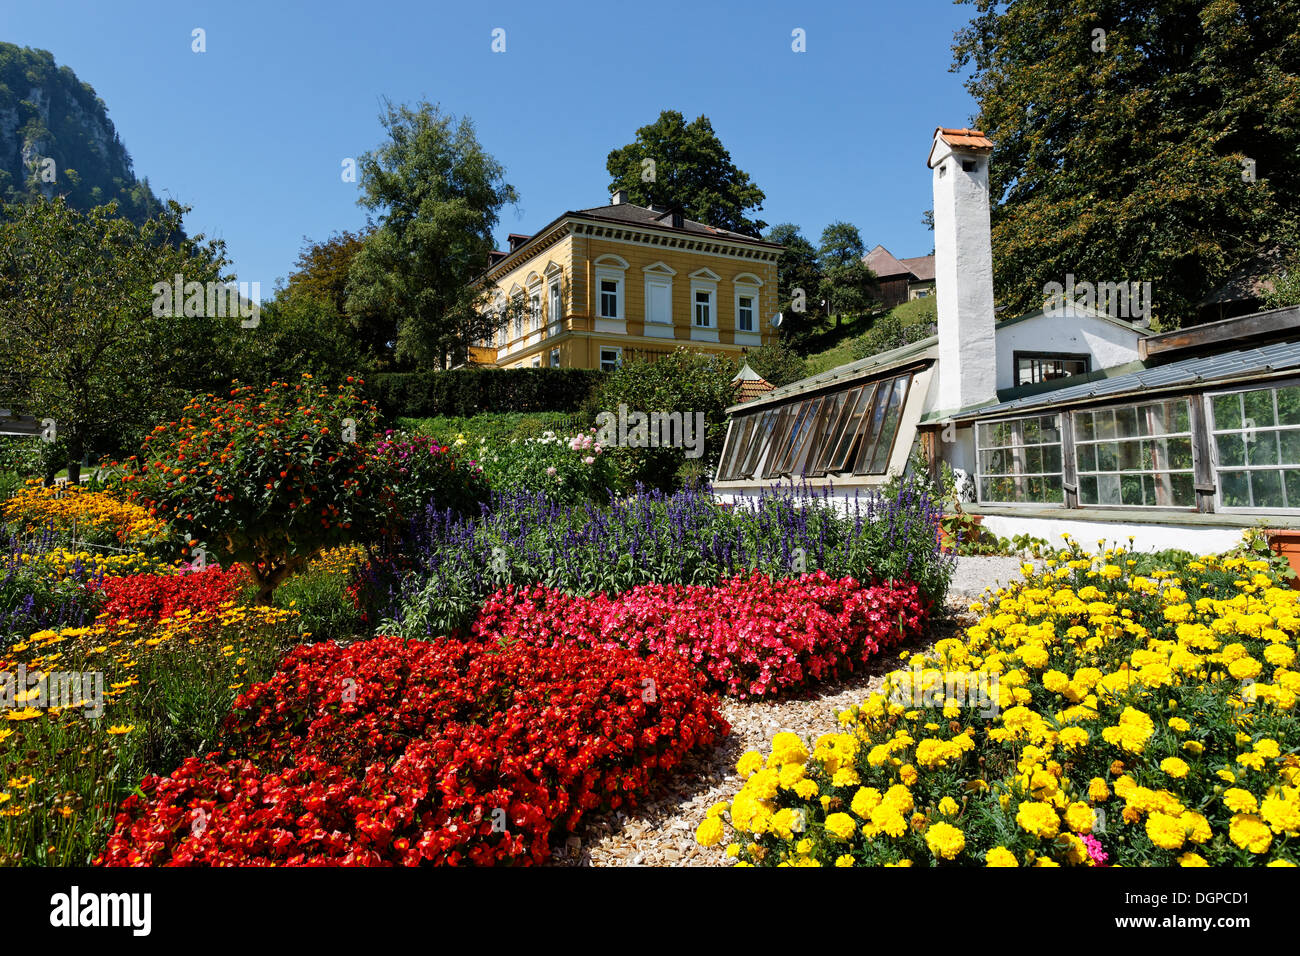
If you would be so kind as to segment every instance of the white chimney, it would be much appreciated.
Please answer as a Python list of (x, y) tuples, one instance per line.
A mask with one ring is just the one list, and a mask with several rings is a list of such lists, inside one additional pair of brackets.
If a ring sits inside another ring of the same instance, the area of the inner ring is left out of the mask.
[(621, 189), (613, 193), (611, 197), (611, 205), (618, 205), (628, 203), (628, 191)]
[(986, 403), (996, 398), (996, 350), (994, 342), (994, 307), (988, 185), (988, 163), (993, 144), (978, 130), (937, 128), (927, 164), (932, 168), (935, 245), (935, 269), (939, 355), (938, 409), (946, 411)]

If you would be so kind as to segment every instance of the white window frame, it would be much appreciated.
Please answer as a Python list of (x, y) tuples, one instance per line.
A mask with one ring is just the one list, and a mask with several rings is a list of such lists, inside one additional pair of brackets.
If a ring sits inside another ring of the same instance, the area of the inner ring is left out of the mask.
[[(1066, 505), (1065, 477), (1066, 471), (1066, 452), (1062, 413), (1035, 414), (1027, 412), (1023, 414), (987, 420), (978, 420), (972, 424), (972, 439), (975, 450), (975, 491), (977, 503), (991, 507), (1042, 508), (1065, 509)], [(1059, 446), (1061, 450), (1061, 472), (1062, 494), (1060, 502), (1048, 501), (985, 499), (982, 490), (983, 482), (986, 478), (993, 479), (1003, 478), (1020, 479), (1056, 477), (1058, 472), (1046, 472), (988, 475), (983, 472), (982, 454), (986, 451), (1007, 450), (1032, 447), (1042, 448)], [(1032, 418), (1053, 418), (1060, 440), (1056, 442), (1003, 446), (982, 446), (980, 439), (980, 426), (990, 426)]]
[(621, 367), (623, 356), (623, 350), (621, 347), (601, 346), (598, 352), (598, 366), (601, 371), (611, 371), (612, 369), (605, 369), (606, 359), (606, 353), (610, 352), (614, 353), (614, 369)]
[[(1196, 395), (1156, 395), (1143, 399), (1131, 397), (1129, 401), (1089, 408), (1078, 408), (1070, 410), (1070, 428), (1074, 436), (1074, 482), (1078, 490), (1079, 510), (1106, 508), (1188, 513), (1196, 510), (1196, 425), (1192, 410)], [(1083, 470), (1079, 461), (1079, 447), (1086, 445), (1097, 446), (1117, 442), (1121, 444), (1169, 438), (1186, 438), (1192, 449), (1192, 468), (1166, 468), (1163, 472), (1149, 471), (1102, 471), (1098, 469)], [(1192, 503), (1188, 505), (1170, 505), (1144, 504), (1136, 505), (1093, 503), (1083, 501), (1083, 479), (1130, 475), (1152, 475), (1161, 473), (1169, 475), (1192, 475)], [(1127, 408), (1139, 408), (1144, 405), (1177, 401), (1187, 402), (1187, 431), (1148, 436), (1134, 435), (1124, 438), (1080, 438), (1078, 416), (1098, 412), (1115, 412)]]
[[(718, 312), (718, 286), (720, 276), (708, 269), (701, 269), (691, 274), (688, 320), (692, 339), (703, 341), (717, 342), (719, 325)], [(697, 298), (701, 293), (708, 297), (708, 324), (699, 324), (697, 318), (698, 305)]]
[(529, 300), (529, 331), (532, 332), (538, 331), (541, 327), (542, 315), (542, 302), (541, 289), (540, 285), (536, 287), (536, 291), (530, 291)]
[(561, 353), (559, 348), (553, 348), (550, 350), (549, 361), (549, 368), (561, 368)]
[(563, 319), (563, 292), (562, 277), (558, 274), (551, 277), (547, 285), (548, 295), (548, 324), (554, 328), (558, 328)]
[(531, 368), (541, 368), (541, 357), (540, 353), (532, 357)]
[[(1247, 387), (1224, 389), (1203, 393), (1202, 398), (1210, 461), (1210, 470), (1214, 477), (1215, 487), (1214, 506), (1215, 512), (1261, 516), (1272, 515), (1291, 515), (1300, 514), (1300, 507), (1290, 508), (1271, 508), (1227, 506), (1222, 501), (1222, 482), (1219, 475), (1220, 466), (1217, 436), (1243, 433), (1245, 429), (1218, 429), (1213, 410), (1213, 398), (1220, 396), (1268, 389), (1275, 393), (1277, 389), (1300, 386), (1300, 379), (1290, 378)], [(1285, 464), (1252, 466), (1248, 465), (1224, 465), (1225, 470), (1236, 471), (1271, 470), (1284, 471), (1289, 470)], [(1276, 425), (1272, 426), (1256, 426), (1255, 432), (1275, 432), (1298, 427)], [(1277, 398), (1273, 396), (1275, 419), (1277, 415)], [(1285, 496), (1285, 477), (1283, 477), (1283, 493)]]
[[(673, 284), (676, 271), (660, 260), (643, 268), (645, 289), (644, 303), (646, 334), (658, 337), (671, 337), (664, 332), (670, 332), (674, 324), (673, 305)], [(667, 291), (668, 311), (667, 319), (662, 320), (653, 318), (650, 307), (652, 299), (651, 289), (659, 286)]]
[[(595, 284), (595, 318), (599, 320), (612, 321), (626, 321), (626, 272), (629, 266), (626, 260), (614, 255), (604, 255), (595, 260), (593, 280)], [(604, 310), (603, 282), (613, 282), (615, 286), (615, 315), (607, 315)]]

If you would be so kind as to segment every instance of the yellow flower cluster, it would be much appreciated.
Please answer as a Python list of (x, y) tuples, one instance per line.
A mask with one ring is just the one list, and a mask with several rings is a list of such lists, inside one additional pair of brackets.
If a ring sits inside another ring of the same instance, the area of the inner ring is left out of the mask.
[(309, 573), (313, 572), (337, 575), (350, 575), (367, 560), (367, 551), (364, 546), (353, 544), (336, 546), (324, 551), (311, 561), (307, 569)]
[(104, 491), (90, 491), (75, 485), (48, 487), (32, 481), (0, 505), (0, 516), (5, 522), (16, 526), (20, 534), (38, 533), (52, 524), (60, 532), (76, 531), (78, 536), (85, 537), (95, 533), (111, 536), (122, 544), (143, 543), (161, 536), (166, 528), (165, 522), (151, 516), (147, 510), (137, 505), (123, 501)]
[(1300, 626), (1300, 592), (1278, 584), (1268, 562), (1247, 554), (1200, 558), (1181, 567), (1140, 571), (1140, 556), (1119, 547), (1090, 556), (1070, 541), (1041, 571), (1026, 565), (1023, 580), (972, 606), (978, 618), (961, 639), (945, 639), (886, 678), (885, 689), (840, 715), (840, 729), (807, 745), (794, 734), (777, 734), (767, 756), (751, 750), (736, 765), (745, 783), (728, 806), (712, 809), (698, 836), (708, 846), (735, 835), (727, 853), (741, 865), (1293, 865), (1300, 861), (1300, 738), (1294, 714), (1300, 679), (1295, 650)]

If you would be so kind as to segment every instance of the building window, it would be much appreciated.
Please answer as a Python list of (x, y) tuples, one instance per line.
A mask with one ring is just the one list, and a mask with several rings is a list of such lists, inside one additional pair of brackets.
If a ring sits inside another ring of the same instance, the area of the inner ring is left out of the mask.
[(560, 368), (561, 366), (560, 348), (555, 348), (550, 351), (550, 368)]
[(1212, 395), (1210, 400), (1219, 503), (1226, 509), (1300, 510), (1300, 385)]
[(530, 329), (533, 331), (539, 330), (541, 323), (541, 297), (540, 292), (531, 294), (529, 303), (530, 321)]
[(1053, 415), (1031, 417), (976, 424), (976, 439), (978, 489), (980, 501), (1034, 504), (1048, 503), (1063, 504), (1063, 449), (1058, 417)]
[(620, 367), (622, 362), (622, 348), (601, 348), (599, 354), (600, 357), (599, 362), (601, 371), (612, 371)]
[(550, 283), (549, 290), (549, 323), (554, 324), (558, 323), (562, 320), (563, 314), (561, 287), (561, 283), (559, 279), (555, 279)]
[(830, 473), (851, 473), (859, 475), (882, 475), (887, 472), (911, 378), (909, 373), (875, 382), (847, 387), (827, 394), (737, 416), (731, 424), (720, 460), (719, 480), (774, 478), (784, 475), (813, 477)]
[(620, 280), (612, 279), (601, 279), (600, 284), (600, 316), (606, 318), (619, 318)]
[(524, 333), (524, 304), (522, 298), (513, 301), (514, 317), (514, 337), (517, 339), (522, 337)]
[(541, 356), (537, 355), (532, 358), (532, 364), (531, 362), (533, 368), (541, 368)]
[(1031, 384), (1091, 372), (1091, 360), (1087, 354), (1048, 353), (1017, 351), (1013, 354), (1015, 369), (1015, 385)]
[(756, 297), (751, 293), (744, 293), (737, 296), (737, 305), (736, 310), (738, 331), (749, 332), (754, 331), (754, 321)]
[(713, 303), (713, 295), (712, 291), (698, 290), (694, 294), (694, 324), (698, 327), (712, 327)]
[(1194, 508), (1195, 498), (1189, 400), (1183, 398), (1143, 404), (1074, 413), (1075, 439), (1080, 505)]

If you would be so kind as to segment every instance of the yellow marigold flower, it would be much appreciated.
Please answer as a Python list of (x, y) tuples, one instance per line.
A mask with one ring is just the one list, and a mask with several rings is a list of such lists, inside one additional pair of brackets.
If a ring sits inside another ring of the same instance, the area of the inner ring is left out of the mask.
[(855, 865), (855, 861), (853, 857), (849, 855), (842, 855), (836, 858), (835, 863), (835, 867), (852, 867)]
[(818, 795), (819, 789), (815, 781), (805, 778), (797, 783), (793, 789), (798, 796), (803, 799), (808, 800)]
[(1203, 857), (1196, 853), (1188, 850), (1178, 857), (1178, 862), (1181, 867), (1208, 867), (1208, 863)]
[(1018, 867), (1019, 863), (1016, 857), (1012, 852), (1001, 846), (997, 846), (989, 850), (985, 856), (985, 861), (986, 867)]
[(845, 813), (837, 812), (829, 815), (825, 821), (825, 829), (839, 840), (848, 840), (857, 829), (857, 825), (851, 816)]
[(758, 751), (750, 750), (745, 753), (738, 761), (736, 767), (739, 774), (743, 777), (748, 777), (762, 767), (763, 763), (763, 757)]
[(1168, 720), (1168, 726), (1177, 732), (1182, 733), (1189, 731), (1191, 726), (1189, 722), (1180, 717), (1173, 717)]
[(1237, 814), (1232, 817), (1229, 828), (1229, 838), (1238, 847), (1252, 853), (1259, 854), (1266, 852), (1272, 843), (1272, 836), (1268, 826), (1263, 823), (1258, 816), (1251, 814)]
[(698, 826), (695, 835), (697, 842), (702, 845), (708, 847), (714, 846), (721, 842), (725, 834), (723, 823), (717, 816), (709, 816)]
[(1106, 782), (1103, 778), (1097, 777), (1093, 777), (1089, 784), (1089, 799), (1095, 802), (1104, 802), (1109, 799), (1110, 792)]
[(1021, 828), (1032, 834), (1041, 838), (1054, 838), (1059, 831), (1060, 820), (1055, 810), (1049, 805), (1034, 801), (1024, 801), (1019, 804), (1016, 821)]
[(1189, 740), (1182, 743), (1182, 749), (1194, 756), (1200, 756), (1204, 751), (1204, 745), (1197, 741)]
[(1180, 779), (1187, 776), (1190, 768), (1186, 762), (1176, 757), (1169, 757), (1161, 761), (1160, 766), (1161, 770), (1172, 777)]
[(939, 812), (947, 816), (956, 816), (960, 809), (959, 804), (951, 797), (946, 796), (940, 800), (938, 807)]
[(1085, 803), (1076, 801), (1068, 805), (1065, 811), (1065, 820), (1068, 826), (1073, 830), (1080, 833), (1090, 833), (1093, 827), (1095, 815), (1093, 810)]
[(899, 768), (899, 778), (908, 786), (914, 785), (919, 778), (919, 774), (912, 765), (908, 764)]
[(963, 832), (958, 828), (948, 823), (940, 822), (930, 826), (925, 835), (927, 844), (934, 856), (947, 860), (955, 859), (965, 848), (965, 840)]
[(1263, 798), (1259, 813), (1275, 834), (1300, 835), (1300, 800), (1273, 795)]
[(1180, 818), (1156, 811), (1148, 816), (1145, 827), (1148, 838), (1157, 846), (1169, 850), (1178, 850), (1184, 845), (1186, 838), (1185, 828)]
[(1248, 814), (1255, 813), (1258, 809), (1256, 798), (1250, 792), (1240, 788), (1231, 788), (1224, 792), (1222, 799), (1225, 805), (1236, 814)]
[(883, 802), (881, 793), (876, 788), (859, 788), (852, 799), (851, 808), (852, 812), (864, 820), (870, 818), (872, 811)]

